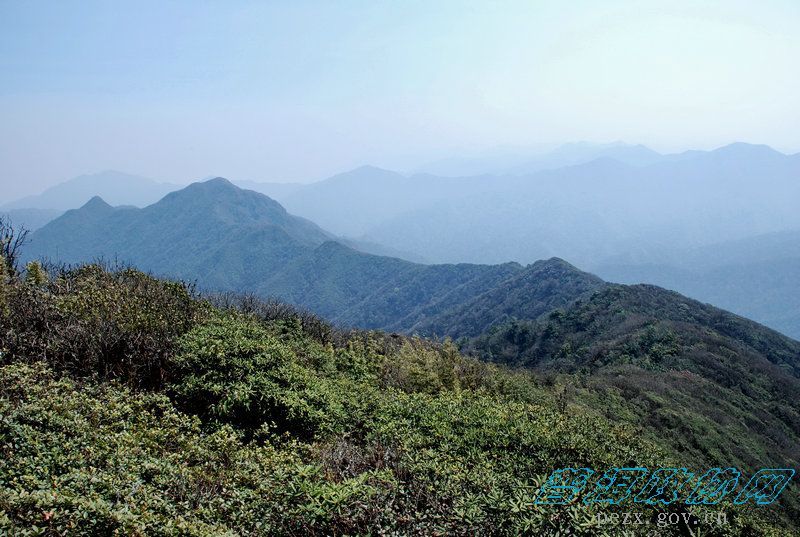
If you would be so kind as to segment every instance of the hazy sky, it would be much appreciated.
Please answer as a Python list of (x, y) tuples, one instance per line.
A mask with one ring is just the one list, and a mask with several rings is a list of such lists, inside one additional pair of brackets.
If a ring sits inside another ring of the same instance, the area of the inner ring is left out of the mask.
[(179, 183), (212, 175), (258, 180), (312, 180), (365, 163), (401, 168), (442, 156), (475, 152), (494, 147), (580, 140), (640, 142), (663, 151), (715, 147), (735, 140), (769, 144), (788, 153), (800, 150), (800, 1), (708, 1), (472, 2), (463, 1), (270, 2), (32, 2), (0, 0), (0, 202), (18, 197), (79, 174), (111, 168)]

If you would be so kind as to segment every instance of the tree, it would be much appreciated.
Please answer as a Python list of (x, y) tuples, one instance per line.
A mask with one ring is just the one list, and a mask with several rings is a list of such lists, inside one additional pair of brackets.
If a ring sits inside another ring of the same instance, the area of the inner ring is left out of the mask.
[(29, 231), (23, 227), (15, 228), (9, 219), (0, 216), (0, 257), (9, 273), (16, 274), (21, 250), (27, 240)]
[(37, 286), (41, 286), (48, 282), (48, 277), (47, 273), (38, 261), (32, 261), (26, 265), (26, 281), (32, 285)]

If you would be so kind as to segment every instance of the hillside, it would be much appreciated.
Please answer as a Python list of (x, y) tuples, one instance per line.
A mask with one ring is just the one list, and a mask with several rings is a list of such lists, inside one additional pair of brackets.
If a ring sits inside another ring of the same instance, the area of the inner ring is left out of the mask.
[(554, 259), (538, 261), (519, 271), (490, 289), (459, 305), (450, 308), (436, 316), (423, 319), (411, 327), (412, 331), (456, 338), (478, 336), (496, 325), (517, 319), (534, 319), (554, 309), (566, 306), (575, 299), (604, 286), (605, 282), (590, 274), (580, 271), (562, 259)]
[(800, 338), (800, 290), (797, 285), (797, 276), (800, 272), (800, 230), (787, 230), (690, 249), (669, 252), (646, 263), (632, 259), (621, 259), (598, 266), (595, 271), (608, 280), (621, 283), (653, 283), (719, 306), (765, 324), (796, 339)]
[[(640, 423), (648, 435), (683, 453), (687, 462), (745, 467), (759, 467), (774, 464), (796, 468), (800, 462), (800, 343), (746, 319), (654, 286), (640, 285), (611, 285), (535, 321), (514, 321), (464, 344), (465, 350), (481, 359), (530, 369), (566, 385), (565, 399), (601, 409), (609, 419)], [(796, 495), (786, 500), (794, 513), (799, 509)]]
[[(304, 219), (288, 214), (279, 203), (261, 194), (240, 189), (220, 178), (188, 186), (145, 208), (114, 208), (96, 197), (79, 210), (70, 211), (33, 234), (24, 254), (26, 259), (47, 259), (69, 263), (81, 263), (102, 258), (131, 264), (159, 275), (196, 281), (201, 288), (210, 292), (248, 292), (263, 297), (275, 297), (311, 310), (341, 325), (455, 336), (463, 335), (459, 328), (466, 308), (481, 306), (469, 327), (462, 325), (470, 333), (509, 318), (532, 318), (553, 307), (567, 303), (600, 281), (557, 260), (542, 263), (529, 270), (513, 262), (501, 265), (447, 264), (427, 265), (359, 252), (336, 241), (335, 237)], [(498, 302), (496, 310), (473, 302), (491, 290), (488, 300)], [(558, 267), (558, 277), (547, 277), (547, 266)]]
[[(600, 528), (594, 515), (620, 511), (606, 504), (560, 506), (536, 504), (537, 492), (552, 469), (578, 465), (599, 469), (615, 466), (669, 466), (681, 456), (638, 436), (635, 423), (613, 423), (582, 403), (564, 403), (557, 390), (540, 384), (535, 376), (465, 358), (452, 346), (370, 332), (340, 332), (318, 319), (278, 304), (244, 300), (238, 309), (220, 309), (193, 296), (185, 285), (159, 281), (134, 270), (109, 273), (94, 265), (46, 275), (32, 266), (24, 280), (16, 275), (0, 277), (0, 530), (9, 534), (94, 535), (315, 535), (372, 534), (591, 535), (622, 530), (619, 519)], [(684, 535), (698, 523), (706, 535), (770, 535), (786, 533), (794, 526), (775, 508), (725, 505), (685, 507), (690, 521), (662, 528), (660, 535)], [(642, 505), (636, 508), (651, 517), (664, 508)], [(723, 511), (726, 522), (706, 516)]]

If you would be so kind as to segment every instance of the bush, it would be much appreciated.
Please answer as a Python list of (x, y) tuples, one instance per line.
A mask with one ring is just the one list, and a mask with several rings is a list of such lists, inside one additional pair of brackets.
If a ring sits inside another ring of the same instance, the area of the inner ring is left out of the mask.
[(354, 386), (354, 381), (343, 374), (336, 374), (334, 349), (318, 344), (312, 344), (313, 349), (303, 348), (293, 342), (283, 340), (272, 331), (243, 315), (221, 314), (208, 323), (198, 326), (180, 340), (178, 352), (169, 365), (176, 378), (171, 390), (177, 403), (187, 411), (218, 422), (232, 424), (251, 434), (265, 427), (279, 433), (288, 433), (297, 438), (308, 439), (343, 432), (346, 423), (361, 406), (364, 393)]
[(128, 269), (110, 272), (95, 264), (73, 269), (63, 269), (48, 280), (40, 266), (31, 264), (25, 281), (15, 280), (5, 288), (5, 298), (9, 314), (3, 318), (0, 334), (3, 347), (17, 359), (44, 360), (54, 368), (66, 370), (79, 375), (99, 375), (106, 378), (119, 378), (139, 385), (158, 386), (164, 381), (164, 363), (178, 337), (187, 331), (207, 313), (208, 308), (194, 298), (190, 288), (186, 284), (158, 280), (138, 271)]

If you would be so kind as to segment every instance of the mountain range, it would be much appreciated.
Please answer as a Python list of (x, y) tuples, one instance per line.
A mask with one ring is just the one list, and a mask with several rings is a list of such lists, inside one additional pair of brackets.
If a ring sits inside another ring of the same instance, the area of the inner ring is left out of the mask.
[(533, 173), (543, 170), (582, 164), (601, 158), (611, 158), (630, 165), (648, 165), (663, 159), (674, 158), (674, 155), (663, 155), (641, 144), (633, 145), (619, 141), (611, 143), (601, 144), (585, 142), (567, 143), (546, 151), (526, 151), (503, 149), (492, 151), (488, 155), (469, 157), (452, 157), (431, 162), (416, 168), (415, 173), (430, 174), (445, 177), (459, 177), (481, 175), (520, 175)]
[(666, 252), (649, 262), (623, 258), (610, 261), (594, 269), (598, 274), (609, 280), (621, 283), (634, 283), (647, 282), (662, 286), (733, 311), (738, 312), (800, 340), (800, 295), (797, 284), (800, 273), (800, 230), (786, 230), (689, 249)]
[[(163, 276), (195, 280), (206, 290), (247, 292), (279, 298), (311, 310), (342, 325), (454, 335), (454, 321), (434, 322), (431, 318), (445, 311), (455, 319), (469, 311), (469, 304), (488, 291), (518, 292), (512, 282), (528, 281), (541, 286), (530, 293), (549, 305), (562, 305), (601, 282), (558, 259), (525, 267), (515, 263), (496, 265), (456, 264), (424, 265), (390, 257), (363, 253), (335, 240), (334, 236), (307, 220), (291, 215), (279, 204), (265, 195), (239, 188), (223, 178), (217, 178), (170, 193), (160, 201), (142, 209), (127, 207), (115, 208), (96, 196), (78, 210), (71, 210), (34, 233), (24, 254), (30, 259), (46, 258), (65, 263), (79, 263), (101, 258), (129, 263)], [(554, 272), (577, 273), (574, 286), (543, 285), (533, 274)], [(498, 318), (517, 317), (517, 308), (538, 311), (535, 303), (509, 303)]]
[[(607, 157), (526, 175), (491, 175), (456, 178), (416, 174), (408, 177), (376, 168), (362, 168), (294, 191), (282, 201), (291, 212), (307, 217), (336, 232), (393, 247), (416, 260), (436, 263), (457, 262), (498, 263), (511, 260), (526, 264), (542, 258), (561, 257), (617, 282), (658, 284), (722, 306), (798, 337), (800, 326), (797, 316), (800, 288), (792, 284), (798, 257), (788, 255), (799, 242), (763, 240), (800, 229), (800, 214), (795, 207), (800, 195), (800, 155), (785, 155), (768, 147), (737, 143), (711, 151), (690, 151), (636, 164)], [(709, 259), (730, 259), (729, 263), (704, 267), (692, 264), (705, 249)], [(719, 248), (736, 251), (736, 255), (724, 254)]]
[[(305, 217), (325, 228), (329, 238), (358, 251), (421, 263), (470, 263), (493, 264), (515, 261), (524, 264), (552, 257), (565, 258), (611, 281), (623, 283), (654, 283), (732, 310), (796, 337), (800, 336), (800, 320), (797, 315), (800, 293), (792, 275), (797, 272), (796, 240), (791, 237), (800, 226), (795, 200), (800, 199), (800, 155), (785, 155), (765, 146), (737, 143), (711, 151), (690, 151), (665, 156), (642, 146), (618, 143), (601, 145), (569, 144), (537, 157), (540, 166), (521, 166), (535, 157), (523, 155), (513, 167), (483, 169), (496, 174), (448, 178), (424, 173), (406, 175), (367, 166), (312, 184), (235, 181), (237, 185), (266, 194), (280, 202), (291, 213)], [(157, 189), (177, 189), (177, 185), (164, 185), (114, 172), (71, 180), (40, 195), (0, 209), (13, 222), (35, 230), (64, 211), (50, 208), (54, 199), (64, 200), (61, 207), (78, 208), (97, 192), (112, 205), (146, 205), (157, 198)], [(132, 196), (123, 194), (136, 181)]]
[[(752, 321), (656, 286), (610, 284), (555, 257), (530, 264), (424, 264), (359, 252), (310, 221), (290, 214), (275, 200), (218, 178), (185, 187), (144, 208), (112, 207), (97, 196), (79, 209), (70, 211), (33, 233), (25, 252), (26, 259), (48, 258), (69, 263), (87, 262), (100, 257), (127, 262), (160, 275), (196, 281), (204, 291), (236, 291), (277, 298), (312, 311), (342, 326), (454, 338), (463, 351), (486, 361), (535, 371), (538, 381), (560, 390), (562, 403), (601, 410), (609, 420), (637, 425), (645, 436), (682, 455), (680, 464), (694, 466), (724, 465), (750, 469), (773, 464), (797, 467), (800, 431), (800, 343)], [(800, 512), (797, 502), (788, 496), (785, 504), (791, 513)]]
[(100, 196), (113, 205), (123, 205), (144, 206), (154, 203), (168, 193), (179, 188), (179, 185), (163, 183), (147, 178), (111, 170), (79, 176), (49, 188), (40, 194), (26, 197), (1, 205), (0, 210), (29, 209), (42, 209), (64, 211), (81, 206), (94, 196)]

